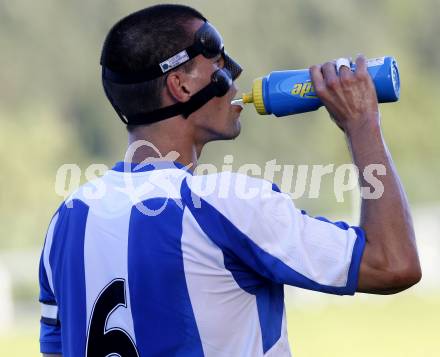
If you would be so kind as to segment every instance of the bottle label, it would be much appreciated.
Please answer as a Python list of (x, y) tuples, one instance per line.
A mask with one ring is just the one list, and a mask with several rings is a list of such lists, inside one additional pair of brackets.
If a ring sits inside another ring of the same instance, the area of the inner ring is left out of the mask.
[(380, 66), (384, 64), (385, 58), (386, 57), (379, 57), (377, 58), (369, 59), (366, 61), (367, 65), (367, 67)]
[(302, 98), (317, 98), (316, 94), (315, 93), (313, 85), (311, 81), (305, 81), (307, 82), (300, 83), (296, 83), (291, 91), (291, 94), (295, 96), (299, 96)]

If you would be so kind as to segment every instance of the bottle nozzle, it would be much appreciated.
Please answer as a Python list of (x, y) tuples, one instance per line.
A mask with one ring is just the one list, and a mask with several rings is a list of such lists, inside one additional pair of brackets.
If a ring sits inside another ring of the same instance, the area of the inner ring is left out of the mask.
[(263, 78), (258, 78), (254, 80), (252, 87), (252, 91), (248, 93), (244, 93), (242, 96), (243, 103), (247, 104), (249, 103), (253, 103), (255, 108), (256, 109), (258, 113), (263, 115), (267, 114), (264, 102), (263, 93)]
[(237, 105), (243, 108), (244, 108), (243, 100), (241, 99), (238, 99), (231, 101), (231, 105)]
[(255, 108), (259, 114), (267, 114), (263, 98), (262, 82), (262, 78), (255, 79), (252, 87), (252, 91), (247, 93), (243, 93), (241, 99), (238, 99), (231, 102), (231, 104), (236, 105), (241, 105), (253, 103)]
[(242, 97), (243, 103), (248, 104), (248, 103), (252, 103), (254, 102), (253, 93), (251, 92), (247, 93), (243, 93)]

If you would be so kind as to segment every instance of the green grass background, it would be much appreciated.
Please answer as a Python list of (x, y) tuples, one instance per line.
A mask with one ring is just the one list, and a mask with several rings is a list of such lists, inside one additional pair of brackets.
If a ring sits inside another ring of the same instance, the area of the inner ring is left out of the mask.
[[(409, 294), (399, 296), (363, 298), (359, 296), (340, 303), (331, 296), (332, 303), (328, 305), (319, 303), (302, 306), (287, 304), (288, 332), (294, 357), (343, 357), (347, 356), (368, 357), (376, 356), (399, 357), (440, 357), (440, 294), (433, 294), (428, 297)], [(0, 356), (16, 357), (38, 356), (38, 324), (34, 322), (12, 330), (5, 335), (0, 335)]]

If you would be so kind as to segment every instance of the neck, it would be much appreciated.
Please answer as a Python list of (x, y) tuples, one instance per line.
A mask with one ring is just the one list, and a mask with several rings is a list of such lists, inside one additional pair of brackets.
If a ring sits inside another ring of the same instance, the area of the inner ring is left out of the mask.
[(153, 161), (157, 160), (164, 161), (175, 161), (194, 169), (196, 166), (204, 144), (197, 142), (192, 129), (186, 120), (180, 117), (176, 117), (146, 126), (140, 126), (129, 133), (128, 148), (125, 157), (125, 161), (130, 162), (134, 162)]

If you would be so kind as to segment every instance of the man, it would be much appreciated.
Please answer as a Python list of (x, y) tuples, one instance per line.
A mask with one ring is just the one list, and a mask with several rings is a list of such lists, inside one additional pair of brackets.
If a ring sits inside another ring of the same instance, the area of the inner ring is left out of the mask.
[[(82, 187), (60, 206), (49, 225), (40, 266), (40, 300), (42, 304), (41, 352), (46, 355), (106, 357), (111, 356), (288, 356), (290, 352), (287, 338), (283, 296), (283, 284), (339, 295), (361, 293), (392, 294), (406, 289), (419, 281), (421, 274), (408, 204), (380, 130), (380, 116), (374, 87), (366, 69), (365, 58), (358, 56), (356, 73), (343, 66), (337, 71), (333, 61), (310, 68), (315, 89), (335, 122), (345, 132), (353, 159), (361, 172), (369, 164), (383, 164), (387, 174), (381, 178), (385, 191), (380, 199), (363, 201), (360, 228), (313, 218), (295, 208), (291, 200), (270, 182), (231, 173), (197, 176), (191, 174), (205, 144), (215, 140), (234, 139), (240, 132), (240, 106), (230, 105), (238, 90), (233, 82), (241, 72), (241, 67), (226, 54), (219, 34), (197, 10), (178, 5), (161, 5), (142, 10), (121, 20), (108, 33), (102, 52), (103, 83), (106, 94), (122, 121), (127, 124), (130, 145), (125, 161), (117, 164), (101, 178)], [(90, 196), (90, 192), (103, 187), (105, 192), (99, 200)]]

